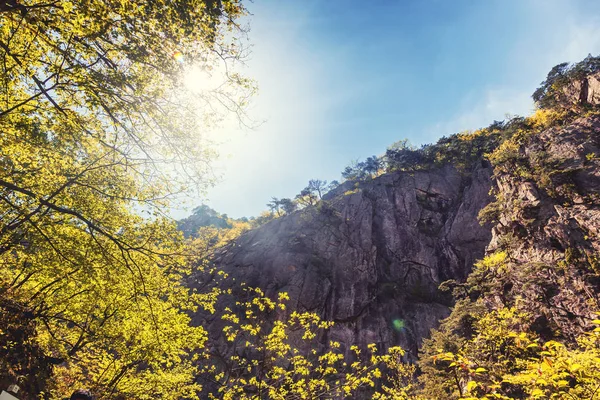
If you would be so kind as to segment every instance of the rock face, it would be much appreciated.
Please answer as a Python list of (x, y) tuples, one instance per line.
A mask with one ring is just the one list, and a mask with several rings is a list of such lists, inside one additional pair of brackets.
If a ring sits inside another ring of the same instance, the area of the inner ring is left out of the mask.
[[(519, 163), (534, 173), (529, 177), (524, 177), (513, 168), (505, 165), (496, 169), (495, 185), (502, 202), (499, 223), (492, 228), (493, 238), (488, 249), (489, 253), (499, 249), (509, 249), (512, 262), (520, 265), (523, 276), (506, 276), (504, 299), (518, 296), (522, 304), (528, 304), (528, 309), (535, 310), (536, 325), (533, 329), (550, 340), (558, 331), (566, 340), (572, 340), (588, 327), (598, 308), (600, 261), (600, 161), (600, 115), (576, 119), (565, 126), (557, 126), (529, 136), (521, 146)], [(490, 299), (494, 308), (502, 307), (502, 299)]]
[(587, 77), (586, 102), (592, 105), (596, 105), (600, 104), (600, 74), (595, 74)]
[(600, 73), (593, 74), (587, 75), (580, 79), (569, 82), (563, 89), (564, 94), (567, 98), (567, 102), (576, 105), (585, 104), (591, 106), (595, 106), (600, 105)]
[[(263, 289), (270, 298), (283, 291), (290, 295), (289, 310), (318, 312), (323, 319), (336, 321), (335, 325), (321, 341), (334, 340), (345, 346), (375, 343), (382, 347), (399, 345), (408, 351), (408, 359), (415, 359), (422, 340), (449, 312), (452, 302), (449, 294), (438, 290), (439, 283), (451, 279), (464, 282), (476, 260), (509, 246), (512, 262), (524, 266), (518, 274), (507, 276), (504, 295), (488, 300), (500, 308), (508, 296), (520, 297), (539, 313), (537, 332), (552, 332), (558, 329), (574, 338), (585, 326), (596, 306), (589, 300), (600, 284), (595, 277), (600, 271), (600, 154), (600, 116), (595, 115), (529, 134), (520, 146), (514, 161), (507, 161), (494, 169), (483, 160), (469, 172), (460, 172), (450, 165), (437, 169), (390, 173), (359, 183), (347, 182), (325, 196), (319, 205), (274, 220), (241, 236), (218, 253), (214, 262), (238, 282)], [(483, 226), (478, 221), (478, 212), (491, 203), (500, 209), (496, 223)], [(218, 334), (219, 322), (198, 314), (195, 323), (207, 324)], [(543, 266), (562, 265), (558, 270)], [(532, 275), (538, 284), (531, 286)], [(497, 197), (489, 195), (492, 188)]]
[(323, 318), (337, 322), (327, 337), (348, 347), (352, 344), (363, 346), (373, 342), (385, 346), (400, 345), (410, 352), (409, 358), (415, 357), (422, 338), (448, 314), (451, 301), (448, 295), (438, 290), (439, 283), (449, 279), (463, 280), (470, 271), (474, 261), (482, 257), (491, 237), (491, 226), (482, 227), (477, 220), (478, 213), (490, 200), (491, 168), (482, 163), (469, 172), (463, 174), (450, 166), (435, 170), (391, 173), (360, 184), (348, 192), (344, 186), (331, 193), (317, 206), (279, 218), (241, 236), (217, 256), (215, 262), (238, 281), (262, 288), (269, 296), (285, 290), (290, 296), (289, 309), (317, 311)]
[[(364, 348), (370, 342), (382, 348), (399, 345), (408, 351), (408, 358), (415, 360), (423, 338), (449, 314), (452, 301), (449, 294), (437, 289), (446, 280), (465, 281), (476, 260), (496, 251), (507, 251), (515, 270), (505, 276), (501, 291), (486, 298), (489, 309), (500, 309), (513, 300), (526, 303), (535, 314), (533, 330), (550, 338), (560, 331), (563, 339), (575, 338), (587, 325), (597, 307), (596, 296), (600, 291), (600, 150), (600, 73), (594, 72), (572, 81), (562, 88), (570, 103), (584, 106), (570, 110), (562, 108), (563, 117), (542, 128), (531, 120), (503, 139), (511, 146), (497, 149), (501, 158), (490, 157), (496, 167), (483, 160), (472, 165), (470, 171), (460, 171), (452, 165), (432, 169), (388, 173), (374, 179), (358, 182), (348, 181), (326, 195), (318, 205), (279, 218), (244, 234), (221, 250), (212, 261), (236, 281), (228, 284), (234, 292), (239, 282), (262, 289), (272, 299), (280, 292), (287, 292), (291, 299), (288, 305), (290, 310), (317, 312), (322, 318), (336, 323), (321, 341), (334, 340), (346, 348), (354, 344)], [(208, 316), (197, 314), (194, 322), (207, 325), (218, 337), (220, 322)], [(494, 224), (481, 225), (477, 216), (483, 208)]]
[[(284, 291), (290, 295), (289, 310), (310, 311), (336, 323), (318, 342), (337, 341), (346, 349), (355, 344), (362, 348), (371, 342), (382, 348), (399, 345), (406, 349), (409, 361), (416, 360), (422, 340), (450, 313), (451, 295), (437, 289), (442, 281), (453, 280), (458, 304), (435, 336), (422, 348), (421, 371), (438, 349), (461, 340), (481, 346), (473, 336), (475, 326), (494, 311), (509, 309), (519, 313), (519, 332), (531, 333), (542, 341), (555, 340), (571, 345), (590, 328), (600, 304), (600, 110), (600, 73), (593, 73), (567, 86), (573, 90), (566, 109), (560, 103), (529, 118), (517, 118), (507, 124), (496, 124), (478, 138), (487, 140), (485, 150), (494, 166), (483, 160), (460, 163), (461, 158), (433, 158), (436, 162), (419, 166), (425, 168), (443, 159), (472, 167), (467, 173), (453, 166), (389, 173), (368, 181), (346, 182), (325, 196), (318, 205), (277, 219), (242, 235), (221, 250), (212, 261), (236, 281), (224, 284), (235, 290), (239, 281), (262, 289), (271, 298)], [(227, 343), (218, 336), (222, 322), (197, 313), (195, 323), (204, 324), (218, 337), (212, 348), (216, 354), (227, 354)], [(495, 255), (497, 264), (491, 256), (466, 280), (477, 259)], [(430, 371), (434, 387), (449, 376)], [(478, 219), (481, 210), (490, 224), (481, 225)], [(453, 146), (452, 152), (466, 151), (461, 146)], [(473, 155), (473, 146), (466, 148)]]
[[(544, 182), (539, 175), (534, 175), (530, 180), (507, 173), (498, 173), (495, 182), (500, 194), (508, 202), (518, 202), (519, 206), (514, 208), (512, 213), (505, 213), (504, 219), (493, 229), (494, 237), (490, 246), (490, 251), (495, 248), (500, 234), (514, 229), (515, 224), (520, 224), (527, 233), (519, 242), (524, 246), (534, 245), (543, 248), (544, 257), (555, 257), (554, 250), (583, 245), (587, 243), (582, 237), (575, 236), (575, 231), (588, 232), (589, 244), (594, 246), (595, 251), (600, 251), (600, 244), (597, 239), (600, 232), (598, 209), (600, 197), (600, 117), (596, 116), (588, 118), (580, 118), (565, 126), (551, 128), (537, 135), (532, 135), (521, 150), (524, 161), (531, 169), (540, 168), (540, 161), (551, 168), (548, 180)], [(550, 237), (555, 239), (554, 245), (549, 245)], [(560, 229), (551, 228), (557, 224), (561, 225)]]

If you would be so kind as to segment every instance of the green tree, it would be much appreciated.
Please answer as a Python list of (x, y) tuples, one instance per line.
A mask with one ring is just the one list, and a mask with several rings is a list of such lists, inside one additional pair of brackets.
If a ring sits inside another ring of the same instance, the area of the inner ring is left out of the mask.
[(307, 189), (311, 191), (317, 195), (318, 199), (321, 199), (327, 188), (328, 187), (327, 182), (319, 179), (310, 179), (308, 185), (306, 189)]
[(414, 170), (420, 167), (424, 160), (424, 151), (418, 149), (409, 142), (407, 138), (396, 142), (387, 148), (384, 158), (387, 171), (402, 170)]
[(302, 189), (300, 193), (295, 197), (295, 202), (302, 207), (315, 206), (319, 200), (318, 194), (309, 186), (303, 189)]
[[(89, 386), (102, 398), (177, 398), (193, 395), (199, 388), (192, 381), (194, 371), (189, 354), (200, 350), (207, 336), (201, 327), (190, 327), (188, 313), (201, 305), (210, 309), (215, 294), (190, 294), (180, 283), (189, 270), (186, 250), (175, 226), (161, 215), (171, 196), (192, 189), (203, 189), (210, 180), (209, 162), (213, 152), (202, 145), (201, 105), (220, 104), (242, 117), (245, 99), (253, 90), (250, 82), (231, 71), (219, 89), (192, 97), (182, 84), (185, 68), (194, 64), (209, 70), (218, 62), (239, 59), (242, 50), (232, 38), (242, 33), (236, 20), (244, 11), (238, 1), (160, 0), (151, 2), (138, 0), (108, 1), (95, 0), (43, 2), (33, 1), (3, 2), (0, 11), (0, 51), (2, 78), (0, 85), (0, 303), (4, 320), (19, 323), (11, 314), (27, 315), (28, 348), (44, 353), (43, 364), (61, 364), (53, 368), (53, 378), (44, 384), (48, 397), (61, 398), (75, 386)], [(20, 364), (2, 370), (3, 379), (15, 380), (27, 369), (25, 356)], [(11, 343), (15, 329), (1, 330), (3, 343)]]
[(361, 180), (369, 178), (373, 178), (378, 175), (383, 165), (382, 161), (383, 160), (376, 156), (372, 156), (363, 161), (352, 161), (350, 165), (345, 168), (342, 172), (342, 177), (347, 180)]
[(218, 228), (231, 228), (231, 224), (227, 215), (221, 214), (206, 205), (202, 205), (193, 209), (192, 215), (177, 222), (178, 229), (183, 232), (184, 236), (188, 237), (192, 237), (196, 236), (198, 229), (202, 227), (211, 226)]
[(272, 197), (272, 199), (268, 204), (267, 202), (267, 206), (271, 212), (275, 214), (278, 218), (282, 215), (281, 204), (280, 200), (276, 197)]
[(283, 198), (281, 199), (280, 200), (280, 205), (282, 209), (286, 214), (290, 214), (293, 212), (297, 209), (297, 204), (291, 199), (287, 198)]

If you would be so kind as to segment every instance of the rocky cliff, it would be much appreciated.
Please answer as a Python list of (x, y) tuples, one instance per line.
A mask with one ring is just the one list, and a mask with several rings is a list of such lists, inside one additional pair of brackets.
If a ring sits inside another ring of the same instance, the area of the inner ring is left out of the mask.
[[(598, 309), (600, 230), (600, 117), (597, 112), (599, 74), (573, 76), (559, 85), (549, 79), (538, 103), (553, 104), (554, 110), (543, 109), (531, 118), (517, 118), (506, 125), (491, 125), (484, 133), (442, 140), (449, 152), (464, 154), (464, 142), (489, 142), (485, 151), (474, 152), (471, 146), (467, 152), (476, 155), (467, 163), (450, 161), (439, 163), (440, 153), (433, 157), (436, 161), (357, 182), (348, 181), (326, 195), (318, 204), (274, 220), (244, 234), (218, 252), (212, 262), (234, 279), (224, 284), (235, 292), (238, 282), (261, 288), (272, 298), (279, 292), (288, 292), (291, 298), (290, 310), (317, 312), (322, 318), (337, 322), (324, 339), (339, 341), (345, 349), (354, 344), (378, 343), (384, 347), (399, 345), (408, 351), (408, 359), (415, 360), (423, 340), (450, 312), (456, 298), (438, 288), (443, 281), (453, 280), (459, 285), (467, 280), (477, 260), (500, 251), (508, 252), (512, 270), (501, 277), (480, 275), (485, 291), (471, 282), (466, 296), (491, 310), (526, 303), (528, 312), (534, 310), (528, 328), (547, 339), (557, 337), (567, 340), (586, 330), (593, 311)], [(204, 314), (197, 314), (195, 322), (210, 326), (218, 335), (220, 325), (217, 320)], [(462, 335), (473, 327), (461, 330), (463, 321), (476, 321), (480, 315), (462, 319), (450, 328)], [(428, 149), (416, 158), (426, 158)]]
[[(483, 260), (475, 265), (466, 281), (446, 282), (445, 287), (452, 287), (456, 302), (451, 313), (423, 344), (418, 365), (421, 372), (419, 395), (434, 399), (485, 398), (527, 399), (532, 398), (594, 398), (598, 388), (597, 368), (600, 297), (600, 114), (598, 103), (589, 91), (576, 90), (571, 92), (569, 88), (591, 86), (594, 76), (575, 76), (575, 81), (551, 82), (549, 92), (551, 108), (542, 108), (530, 117), (518, 120), (499, 146), (486, 157), (493, 165), (492, 188), (493, 200), (481, 211), (480, 218), (492, 223), (492, 237)], [(561, 102), (553, 101), (558, 92)]]
[(598, 302), (600, 261), (600, 157), (600, 115), (589, 115), (527, 135), (520, 139), (513, 138), (517, 151), (496, 166), (494, 184), (496, 199), (488, 208), (497, 207), (496, 223), (492, 230), (492, 239), (487, 249), (488, 254), (504, 250), (510, 257), (510, 264), (515, 272), (502, 277), (502, 297), (493, 291), (485, 298), (492, 308), (515, 304), (517, 300), (532, 310), (534, 330), (547, 339), (558, 337), (565, 340), (573, 340), (589, 326), (589, 322), (600, 307)]
[(357, 183), (355, 190), (347, 191), (342, 187), (331, 193), (318, 205), (274, 220), (241, 236), (235, 242), (223, 249), (214, 262), (238, 281), (262, 288), (270, 297), (283, 290), (291, 296), (290, 309), (316, 311), (324, 318), (337, 322), (328, 337), (345, 345), (379, 343), (385, 346), (401, 345), (415, 356), (422, 339), (438, 321), (448, 315), (451, 298), (437, 289), (440, 283), (448, 279), (465, 279), (476, 259), (481, 258), (492, 236), (490, 226), (481, 226), (477, 220), (478, 212), (490, 201), (491, 167), (482, 161), (470, 172), (460, 172), (451, 166), (425, 171), (389, 173), (372, 180)]

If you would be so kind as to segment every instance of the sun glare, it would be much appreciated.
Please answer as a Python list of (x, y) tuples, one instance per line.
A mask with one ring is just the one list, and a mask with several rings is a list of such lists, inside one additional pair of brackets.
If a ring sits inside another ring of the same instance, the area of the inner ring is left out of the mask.
[(183, 81), (186, 88), (193, 93), (198, 94), (209, 91), (214, 90), (225, 81), (219, 72), (214, 70), (210, 72), (200, 66), (195, 65), (190, 67), (184, 72)]

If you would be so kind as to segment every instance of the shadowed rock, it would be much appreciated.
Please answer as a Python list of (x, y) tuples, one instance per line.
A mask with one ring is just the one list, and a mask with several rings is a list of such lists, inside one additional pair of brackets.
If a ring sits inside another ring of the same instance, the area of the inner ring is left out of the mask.
[[(347, 347), (355, 343), (362, 347), (372, 342), (385, 346), (402, 345), (414, 358), (421, 341), (442, 318), (448, 315), (451, 298), (437, 289), (441, 282), (448, 279), (464, 280), (475, 260), (482, 257), (491, 238), (490, 227), (482, 227), (477, 220), (477, 213), (490, 201), (491, 169), (480, 165), (469, 173), (461, 173), (450, 166), (429, 171), (391, 173), (359, 184), (357, 190), (344, 194), (345, 187), (339, 188), (317, 206), (279, 218), (245, 234), (220, 252), (214, 262), (238, 282), (262, 288), (270, 297), (283, 290), (290, 295), (289, 309), (316, 311), (325, 319), (337, 322), (327, 337)], [(196, 316), (196, 323), (206, 323), (205, 316)], [(220, 324), (214, 320), (214, 329), (217, 334)]]

